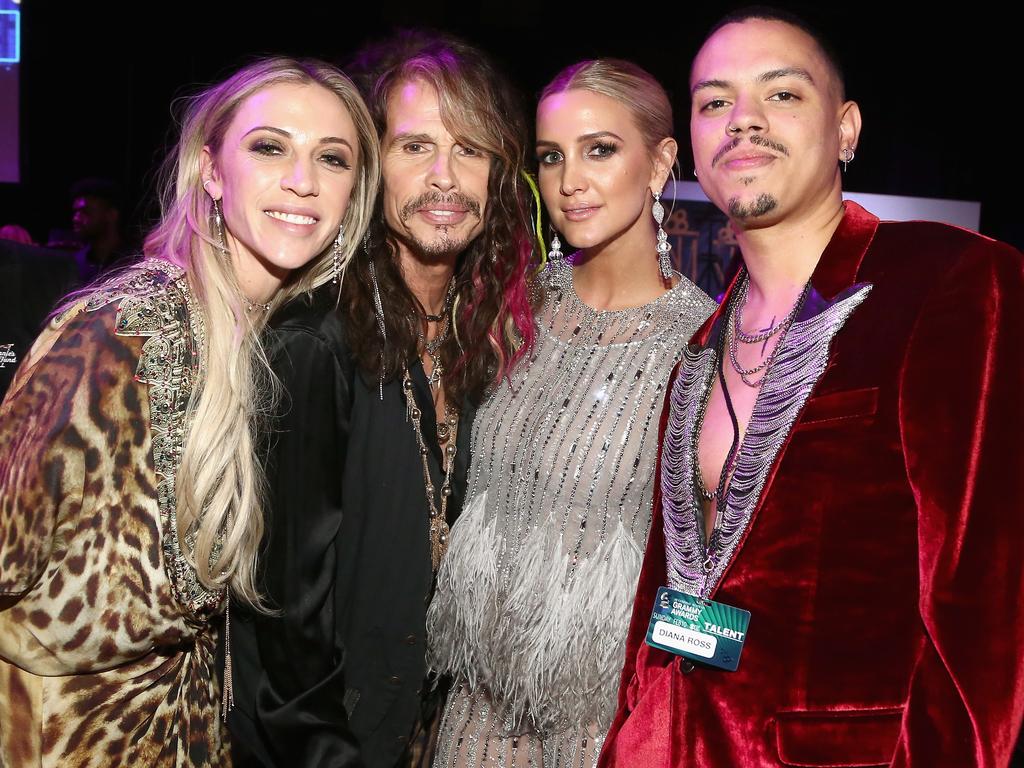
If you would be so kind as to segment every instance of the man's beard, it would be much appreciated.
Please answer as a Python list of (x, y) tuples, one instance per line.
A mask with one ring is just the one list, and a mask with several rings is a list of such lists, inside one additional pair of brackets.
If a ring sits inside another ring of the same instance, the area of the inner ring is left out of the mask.
[(451, 236), (447, 227), (438, 227), (436, 238), (428, 242), (421, 239), (411, 232), (403, 232), (402, 236), (410, 250), (427, 261), (442, 260), (448, 257), (462, 253), (469, 245), (471, 239), (465, 238), (457, 239)]
[(728, 213), (731, 219), (746, 220), (763, 216), (775, 209), (778, 205), (777, 200), (770, 194), (761, 192), (753, 202), (748, 204), (741, 202), (738, 197), (731, 198), (728, 203)]
[[(422, 240), (408, 227), (400, 236), (412, 251), (427, 260), (438, 260), (462, 253), (469, 245), (473, 238), (466, 236), (459, 238), (452, 236), (449, 226), (435, 225), (435, 237), (429, 241)], [(480, 219), (480, 205), (470, 197), (457, 192), (447, 195), (436, 192), (424, 194), (405, 204), (399, 212), (400, 220), (404, 223), (424, 207), (433, 204), (457, 204), (467, 209), (469, 215)]]

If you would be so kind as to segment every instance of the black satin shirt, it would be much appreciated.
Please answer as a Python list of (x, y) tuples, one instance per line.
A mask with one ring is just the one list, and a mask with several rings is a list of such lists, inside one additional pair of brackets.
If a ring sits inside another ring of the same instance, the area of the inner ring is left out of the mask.
[[(233, 603), (230, 630), (235, 705), (228, 719), (236, 765), (315, 766), (394, 766), (402, 755), (414, 725), (429, 698), (424, 688), (425, 614), (433, 586), (428, 537), (428, 513), (421, 458), (412, 425), (408, 421), (400, 379), (384, 383), (382, 401), (376, 377), (357, 370), (346, 343), (343, 324), (330, 289), (321, 289), (311, 302), (302, 296), (276, 314), (267, 351), (284, 392), (268, 450), (268, 526), (260, 569), (264, 593), (281, 613), (262, 617)], [(434, 485), (439, 489), (443, 481), (432, 399), (421, 363), (410, 368)], [(470, 421), (464, 411), (458, 432), (456, 462), (447, 514), (451, 525), (465, 497)]]

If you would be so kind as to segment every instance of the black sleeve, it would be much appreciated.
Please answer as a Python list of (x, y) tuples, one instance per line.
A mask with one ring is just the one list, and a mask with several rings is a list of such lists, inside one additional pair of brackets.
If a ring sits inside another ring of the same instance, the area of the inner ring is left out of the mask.
[(282, 398), (267, 461), (269, 531), (262, 567), (264, 591), (278, 615), (256, 617), (252, 626), (255, 653), (254, 668), (234, 673), (251, 675), (252, 713), (256, 732), (275, 765), (333, 767), (362, 766), (358, 743), (351, 732), (343, 703), (345, 650), (339, 636), (335, 606), (336, 538), (342, 515), (342, 482), (351, 411), (351, 379), (337, 354), (323, 337), (307, 329), (291, 329), (280, 335), (272, 356), (274, 369), (282, 384)]

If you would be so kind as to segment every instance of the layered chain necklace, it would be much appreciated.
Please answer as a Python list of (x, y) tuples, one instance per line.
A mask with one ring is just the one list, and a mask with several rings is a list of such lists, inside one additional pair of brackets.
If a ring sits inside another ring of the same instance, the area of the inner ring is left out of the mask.
[(441, 324), (434, 338), (426, 341), (422, 328), (418, 333), (419, 341), (431, 362), (431, 371), (428, 381), (429, 386), (432, 391), (440, 386), (444, 371), (440, 356), (440, 349), (448, 335), (450, 327), (450, 312), (454, 295), (455, 284), (453, 276), (449, 284), (441, 311), (437, 314), (426, 314), (420, 315), (428, 322), (435, 322)]
[[(744, 276), (737, 295), (730, 305), (735, 308), (728, 312), (726, 334), (730, 363), (745, 385), (758, 389), (769, 374), (773, 363), (783, 346), (787, 332), (801, 312), (811, 288), (810, 280), (805, 286), (789, 313), (777, 324), (773, 322), (768, 328), (749, 334), (742, 330), (742, 312), (748, 299), (749, 273)], [(725, 490), (739, 456), (740, 440), (739, 424), (721, 365), (721, 354), (718, 354), (718, 372), (723, 396), (733, 429), (733, 439), (716, 487), (712, 490), (706, 487), (698, 464), (699, 439), (710, 398), (710, 390), (699, 406), (696, 424), (692, 438), (693, 471), (698, 492), (706, 502), (717, 500), (721, 504), (725, 494)], [(750, 368), (743, 368), (738, 361), (738, 344), (764, 344), (777, 334), (779, 338), (772, 352), (762, 362)], [(755, 380), (750, 378), (763, 371), (761, 377)]]
[[(791, 310), (778, 324), (772, 322), (769, 327), (752, 334), (742, 331), (742, 313), (748, 299), (749, 283), (749, 274), (745, 274), (736, 303), (736, 311), (729, 313), (727, 332), (730, 363), (745, 385), (754, 388), (759, 388), (766, 376), (771, 365), (781, 350), (786, 333), (802, 309), (810, 290), (810, 281), (806, 284)], [(762, 343), (762, 354), (767, 341), (779, 333), (779, 339), (769, 355), (760, 363), (750, 368), (743, 368), (738, 361), (738, 351), (740, 342), (747, 345)], [(752, 377), (763, 371), (759, 379), (753, 380)]]
[[(437, 422), (436, 434), (443, 453), (443, 463), (444, 479), (440, 490), (439, 501), (429, 469), (428, 449), (422, 432), (421, 419), (422, 413), (415, 400), (413, 386), (408, 365), (403, 369), (403, 390), (405, 395), (407, 419), (412, 425), (420, 455), (429, 514), (429, 534), (432, 568), (436, 574), (448, 544), (449, 528), (446, 517), (447, 505), (450, 497), (458, 428), (458, 411), (445, 399), (443, 419)], [(454, 276), (448, 289), (442, 311), (438, 315), (423, 314), (425, 320), (442, 324), (434, 338), (427, 341), (421, 330), (419, 337), (425, 352), (432, 364), (428, 384), (430, 391), (440, 388), (444, 372), (440, 356), (440, 348), (447, 339), (451, 325), (451, 306), (454, 295)]]

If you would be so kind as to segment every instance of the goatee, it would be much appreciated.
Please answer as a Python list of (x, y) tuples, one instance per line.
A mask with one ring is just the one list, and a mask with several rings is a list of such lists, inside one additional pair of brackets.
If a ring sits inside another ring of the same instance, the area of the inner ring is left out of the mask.
[(776, 208), (778, 204), (777, 200), (771, 195), (767, 193), (761, 193), (753, 202), (748, 204), (741, 202), (739, 198), (735, 197), (729, 200), (728, 208), (730, 218), (742, 220), (760, 217), (765, 215)]

